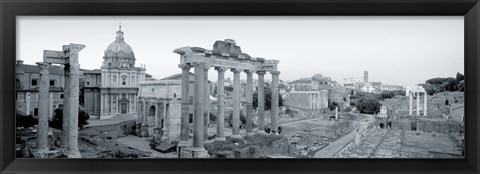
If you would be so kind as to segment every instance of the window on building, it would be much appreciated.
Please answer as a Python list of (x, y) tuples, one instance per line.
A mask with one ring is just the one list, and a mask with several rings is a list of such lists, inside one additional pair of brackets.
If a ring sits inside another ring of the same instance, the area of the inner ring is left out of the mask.
[(117, 76), (115, 74), (113, 77), (113, 82), (115, 86), (117, 82)]
[(37, 79), (32, 79), (31, 84), (33, 86), (37, 86)]
[(90, 85), (89, 81), (86, 82), (87, 86)]
[(63, 99), (64, 98), (64, 94), (62, 93), (60, 93), (59, 96), (60, 99)]
[(123, 77), (122, 80), (122, 85), (126, 85), (126, 77)]
[(174, 98), (176, 98), (176, 93), (174, 93)]
[(50, 86), (55, 86), (55, 80), (50, 80)]
[(152, 88), (152, 93), (154, 93), (154, 88)]
[(20, 80), (18, 79), (16, 79), (16, 88), (18, 89), (22, 88), (20, 86)]

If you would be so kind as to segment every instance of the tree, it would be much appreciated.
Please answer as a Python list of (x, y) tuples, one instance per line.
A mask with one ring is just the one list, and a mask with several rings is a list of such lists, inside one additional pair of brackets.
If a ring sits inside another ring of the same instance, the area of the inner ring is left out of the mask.
[[(59, 109), (54, 110), (55, 114), (51, 121), (49, 122), (49, 126), (52, 127), (59, 129), (62, 129), (63, 117), (63, 110)], [(83, 109), (79, 109), (78, 116), (78, 126), (79, 128), (83, 128), (84, 126), (89, 124), (87, 120), (90, 118), (89, 114), (84, 111)]]
[(382, 100), (387, 99), (393, 98), (396, 94), (392, 91), (384, 91), (380, 94), (382, 99)]
[(458, 83), (463, 80), (464, 80), (465, 76), (464, 78), (464, 75), (458, 72), (457, 71), (456, 78), (457, 83)]
[[(458, 82), (457, 82), (456, 78), (450, 77), (444, 78), (438, 77), (436, 78), (432, 78), (427, 80), (426, 83), (433, 86), (435, 90), (435, 93), (446, 91), (455, 91), (459, 89), (456, 87)], [(460, 74), (459, 77), (460, 78), (461, 78)]]
[(224, 88), (225, 92), (231, 92), (229, 93), (233, 92), (233, 86), (229, 85), (231, 86), (225, 86)]
[[(271, 89), (267, 87), (264, 87), (264, 109), (266, 110), (270, 110), (271, 108)], [(257, 109), (258, 105), (258, 91), (255, 91), (253, 94), (253, 108), (256, 109)], [(281, 95), (279, 93), (278, 98), (279, 102), (279, 106), (283, 106), (283, 99)]]
[(378, 99), (370, 95), (369, 97), (368, 95), (358, 99), (355, 105), (358, 111), (359, 109), (360, 113), (363, 113), (368, 114), (372, 114), (376, 113), (380, 111), (381, 104), (380, 104)]
[(338, 108), (338, 103), (337, 103), (334, 101), (330, 102), (332, 101), (328, 100), (328, 107), (332, 112), (337, 106)]
[[(228, 117), (224, 119), (226, 124), (230, 127), (233, 127), (233, 112), (231, 112), (229, 116), (230, 117)], [(240, 112), (240, 125), (238, 126), (242, 127), (246, 125), (246, 117), (243, 112)]]
[(451, 77), (447, 78), (446, 79), (446, 83), (445, 81), (444, 87), (446, 91), (456, 91), (459, 89), (457, 88), (456, 90), (457, 83), (456, 79)]
[(422, 86), (426, 91), (428, 95), (432, 95), (436, 93), (436, 89), (434, 85), (428, 84), (422, 84), (419, 86)]
[(457, 86), (459, 91), (464, 91), (465, 85), (464, 80), (461, 80)]

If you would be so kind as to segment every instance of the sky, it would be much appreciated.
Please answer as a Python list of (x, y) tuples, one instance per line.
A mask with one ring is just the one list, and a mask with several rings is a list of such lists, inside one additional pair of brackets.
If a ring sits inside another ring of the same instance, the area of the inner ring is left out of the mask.
[[(120, 22), (124, 33), (125, 42), (131, 46), (136, 58), (136, 67), (145, 64), (147, 71), (154, 78), (159, 79), (182, 72), (178, 65), (181, 57), (172, 50), (187, 46), (212, 49), (215, 40), (234, 39), (243, 52), (255, 57), (279, 60), (280, 80), (293, 80), (320, 74), (331, 78), (343, 85), (344, 78), (355, 77), (362, 77), (364, 71), (369, 71), (369, 82), (379, 82), (390, 85), (414, 85), (434, 77), (455, 77), (457, 72), (464, 74), (464, 27), (463, 16), (313, 16), (302, 17), (268, 16), (233, 17), (229, 16), (77, 16), (17, 16), (17, 60), (23, 60), (26, 65), (42, 61), (43, 50), (61, 50), (63, 45), (74, 43), (87, 45), (79, 54), (80, 69), (100, 69), (103, 59), (105, 49), (114, 41)], [(217, 81), (217, 72), (212, 68), (209, 72), (209, 80)], [(233, 72), (227, 72), (224, 76), (232, 78)], [(247, 74), (242, 73), (240, 78), (245, 79)], [(265, 79), (271, 79), (271, 75), (266, 75)]]

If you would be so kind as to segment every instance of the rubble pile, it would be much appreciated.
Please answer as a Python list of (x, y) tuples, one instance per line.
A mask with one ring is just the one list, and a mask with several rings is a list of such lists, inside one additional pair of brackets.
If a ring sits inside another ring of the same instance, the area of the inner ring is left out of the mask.
[(329, 139), (326, 137), (322, 137), (319, 139), (315, 137), (312, 137), (308, 135), (292, 135), (288, 140), (292, 148), (292, 155), (296, 157), (303, 158), (310, 158), (319, 150), (328, 145), (329, 144), (325, 141)]

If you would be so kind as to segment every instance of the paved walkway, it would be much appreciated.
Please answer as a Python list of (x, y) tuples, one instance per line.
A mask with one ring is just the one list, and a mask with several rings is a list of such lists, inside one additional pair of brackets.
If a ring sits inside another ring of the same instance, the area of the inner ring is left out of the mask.
[[(346, 135), (333, 142), (332, 142), (327, 146), (321, 149), (314, 154), (313, 158), (332, 158), (332, 157), (343, 149), (349, 143), (354, 140), (356, 132), (354, 129), (353, 131)], [(362, 132), (366, 130), (369, 124), (375, 121), (375, 118), (371, 115), (367, 115), (363, 114), (367, 117), (359, 121), (359, 132)]]

